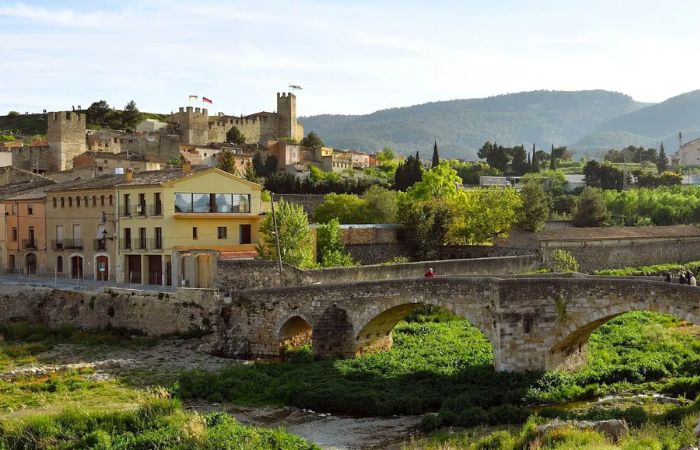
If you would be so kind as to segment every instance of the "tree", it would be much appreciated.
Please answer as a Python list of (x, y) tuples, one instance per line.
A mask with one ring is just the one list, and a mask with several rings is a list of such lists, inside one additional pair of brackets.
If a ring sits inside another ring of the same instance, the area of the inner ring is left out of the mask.
[(510, 160), (510, 156), (504, 147), (487, 141), (477, 153), (478, 157), (486, 160), (487, 164), (503, 173), (507, 173)]
[(100, 100), (91, 104), (86, 111), (86, 120), (88, 125), (92, 125), (107, 126), (107, 117), (111, 110), (109, 104), (104, 100)]
[(143, 115), (138, 109), (133, 99), (125, 105), (125, 106), (121, 116), (122, 126), (124, 129), (128, 129), (133, 130), (137, 124), (141, 121)]
[(257, 150), (252, 159), (252, 164), (254, 172), (255, 170), (256, 175), (262, 177), (266, 177), (267, 175), (265, 163), (261, 152)]
[(312, 131), (305, 137), (300, 141), (300, 146), (308, 148), (312, 148), (323, 147), (325, 144), (321, 139), (316, 133)]
[(239, 145), (245, 145), (246, 138), (237, 127), (233, 126), (226, 134), (226, 141), (232, 143)]
[(454, 169), (462, 180), (463, 184), (468, 185), (479, 185), (481, 176), (499, 176), (503, 173), (485, 163), (479, 161), (475, 162), (465, 162), (454, 160), (448, 160), (449, 165)]
[(9, 111), (7, 115), (7, 118), (12, 119), (14, 119), (20, 116), (20, 113), (17, 111), (11, 110), (13, 111)]
[(274, 155), (269, 155), (265, 160), (265, 172), (264, 170), (265, 175), (263, 176), (268, 176), (271, 174), (276, 173), (278, 164), (278, 158)]
[(556, 159), (554, 146), (552, 143), (552, 149), (550, 155), (549, 170), (556, 170)]
[(338, 219), (334, 218), (326, 223), (320, 224), (317, 228), (317, 252), (318, 260), (322, 267), (349, 266), (354, 265), (353, 259), (346, 251), (342, 241), (342, 236)]
[(579, 196), (572, 218), (573, 225), (579, 227), (596, 227), (605, 225), (609, 216), (604, 197), (600, 189), (586, 187)]
[(434, 146), (432, 160), (432, 166), (433, 168), (438, 166), (440, 162), (440, 158), (439, 158), (437, 142), (435, 140)]
[(314, 220), (319, 223), (326, 223), (333, 219), (338, 219), (340, 223), (347, 224), (365, 223), (365, 210), (367, 205), (365, 201), (357, 196), (352, 194), (343, 194), (329, 193), (324, 198), (324, 202), (315, 209), (314, 214)]
[(438, 166), (426, 172), (420, 181), (412, 185), (405, 193), (415, 200), (423, 200), (443, 198), (455, 198), (461, 190), (462, 181), (455, 170), (445, 161)]
[(514, 148), (512, 161), (511, 162), (511, 169), (513, 174), (517, 176), (521, 176), (528, 172), (529, 166), (527, 159), (527, 153), (522, 145)]
[(219, 153), (218, 157), (217, 168), (232, 174), (236, 174), (237, 172), (235, 159), (233, 153), (229, 150), (224, 150)]
[(405, 191), (413, 185), (421, 180), (423, 175), (418, 153), (414, 156), (410, 156), (402, 163), (398, 166), (395, 173), (394, 186), (396, 190)]
[(392, 149), (388, 147), (385, 147), (377, 154), (376, 159), (380, 165), (386, 165), (392, 163), (396, 158), (396, 152)]
[(657, 172), (660, 174), (668, 170), (669, 160), (665, 153), (665, 149), (662, 141), (660, 148), (658, 156), (656, 162)]
[(365, 223), (369, 223), (390, 224), (395, 222), (397, 212), (398, 208), (397, 203), (397, 192), (385, 188), (377, 185), (373, 185), (361, 196), (365, 203)]
[(546, 220), (549, 214), (549, 206), (547, 197), (540, 183), (536, 180), (530, 180), (525, 183), (520, 193), (523, 206), (519, 220), (518, 227), (524, 230), (535, 232), (540, 231), (544, 226)]
[[(279, 242), (282, 261), (299, 268), (308, 268), (314, 266), (314, 242), (309, 226), (307, 216), (301, 205), (286, 202), (281, 198), (276, 207), (275, 215), (279, 234)], [(277, 259), (277, 254), (272, 213), (267, 213), (260, 226), (260, 232), (264, 241), (256, 247), (258, 254), (264, 259), (273, 260)]]

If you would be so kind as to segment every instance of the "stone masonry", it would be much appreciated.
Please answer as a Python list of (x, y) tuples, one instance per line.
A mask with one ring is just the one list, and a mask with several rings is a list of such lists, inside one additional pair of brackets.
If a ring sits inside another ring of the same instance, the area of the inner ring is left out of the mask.
[(402, 318), (421, 303), (441, 306), (468, 320), (483, 332), (492, 345), (496, 369), (507, 371), (546, 370), (560, 368), (575, 368), (585, 362), (587, 341), (591, 333), (605, 322), (625, 312), (643, 310), (667, 313), (692, 323), (700, 323), (700, 288), (653, 281), (598, 277), (572, 277), (532, 276), (507, 278), (441, 277), (430, 279), (421, 278), (256, 290), (234, 293), (224, 307), (217, 323), (218, 339), (209, 351), (222, 355), (240, 357), (275, 357), (279, 355), (281, 343), (293, 340), (295, 334), (311, 331), (313, 352), (318, 357), (349, 357), (369, 351), (388, 348), (391, 344), (391, 330)]

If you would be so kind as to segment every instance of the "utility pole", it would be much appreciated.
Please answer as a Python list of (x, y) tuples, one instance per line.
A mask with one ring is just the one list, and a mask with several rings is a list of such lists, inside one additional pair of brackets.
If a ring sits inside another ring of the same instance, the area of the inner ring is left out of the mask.
[(283, 271), (281, 252), (280, 245), (278, 229), (275, 211), (274, 204), (274, 195), (271, 191), (270, 195), (271, 197), (271, 208), (273, 221), (273, 225), (275, 237), (277, 254), (278, 269), (280, 278), (280, 283), (282, 283)]

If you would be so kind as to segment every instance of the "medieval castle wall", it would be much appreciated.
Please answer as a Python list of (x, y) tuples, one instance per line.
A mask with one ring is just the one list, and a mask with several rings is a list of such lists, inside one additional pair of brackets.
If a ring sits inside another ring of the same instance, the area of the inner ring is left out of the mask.
[(234, 126), (244, 135), (246, 143), (263, 143), (270, 140), (288, 137), (300, 141), (304, 136), (303, 125), (297, 121), (296, 110), (296, 97), (291, 93), (277, 93), (277, 113), (259, 113), (245, 117), (221, 116), (215, 120), (209, 121), (208, 110), (204, 109), (188, 107), (180, 107), (178, 112), (172, 114), (170, 131), (179, 135), (181, 143), (192, 145), (205, 145), (211, 143), (221, 143), (226, 142), (226, 135)]

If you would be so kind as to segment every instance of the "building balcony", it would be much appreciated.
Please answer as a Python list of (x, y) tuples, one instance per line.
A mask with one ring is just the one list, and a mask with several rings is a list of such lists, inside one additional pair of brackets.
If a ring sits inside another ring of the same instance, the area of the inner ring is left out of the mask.
[(55, 251), (60, 251), (65, 249), (64, 242), (64, 240), (52, 240), (51, 248)]
[(94, 239), (94, 250), (97, 251), (106, 251), (107, 249), (107, 240), (108, 239), (105, 238), (101, 239)]
[(157, 217), (162, 216), (163, 212), (162, 204), (161, 202), (153, 204), (140, 204), (126, 207), (126, 206), (121, 207), (119, 211), (121, 217)]
[(65, 249), (74, 250), (79, 250), (83, 249), (83, 242), (82, 238), (76, 238), (72, 239), (64, 239), (63, 241), (63, 245)]
[(26, 250), (36, 250), (37, 248), (37, 241), (34, 239), (26, 239), (22, 240), (22, 248)]

